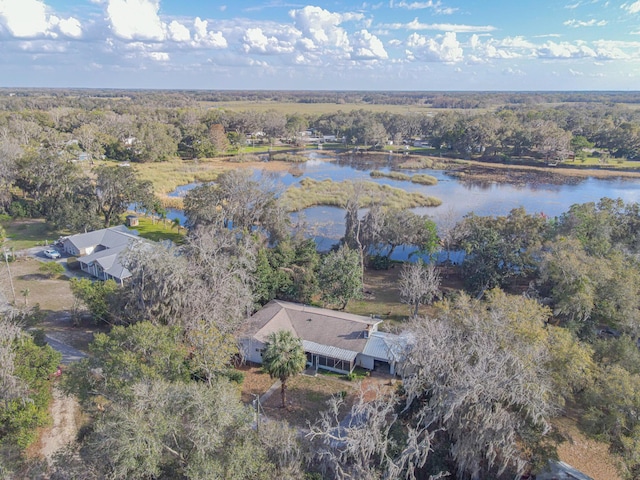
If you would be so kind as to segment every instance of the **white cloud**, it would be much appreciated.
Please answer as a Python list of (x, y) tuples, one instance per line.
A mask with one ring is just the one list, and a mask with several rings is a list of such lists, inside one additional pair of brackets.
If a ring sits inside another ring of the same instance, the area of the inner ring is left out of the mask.
[(407, 39), (408, 55), (410, 58), (421, 59), (427, 61), (431, 61), (447, 63), (456, 63), (463, 60), (463, 51), (456, 37), (456, 32), (446, 32), (445, 34), (434, 39), (414, 33)]
[(179, 42), (188, 42), (191, 38), (190, 32), (188, 28), (182, 24), (174, 20), (169, 24), (168, 29), (170, 38), (174, 41)]
[(598, 53), (586, 45), (580, 45), (578, 46), (568, 42), (564, 42), (556, 43), (551, 41), (544, 44), (536, 49), (535, 55), (542, 58), (553, 59), (591, 58), (598, 58)]
[(267, 37), (261, 28), (250, 28), (245, 33), (243, 40), (243, 48), (246, 53), (277, 54), (290, 53), (294, 50), (293, 45), (279, 41), (276, 37), (272, 36)]
[(366, 60), (381, 59), (383, 60), (388, 58), (388, 55), (381, 40), (377, 36), (373, 35), (366, 30), (362, 30), (353, 34), (352, 39), (353, 52), (352, 52), (351, 57), (355, 59), (362, 59)]
[(502, 72), (503, 75), (516, 76), (524, 76), (525, 72), (518, 68), (506, 67), (508, 68), (503, 69)]
[(483, 26), (478, 26), (459, 24), (426, 24), (419, 22), (418, 18), (416, 18), (412, 21), (407, 23), (396, 23), (380, 25), (381, 28), (386, 28), (398, 30), (399, 29), (403, 29), (416, 31), (423, 30), (435, 30), (449, 32), (465, 33), (480, 32), (478, 33), (487, 32), (491, 32), (497, 29), (491, 25)]
[(126, 40), (132, 40), (137, 39), (144, 40), (163, 41), (166, 37), (166, 27), (161, 20), (158, 14), (159, 10), (159, 0), (108, 0), (107, 13), (114, 34), (119, 37)]
[(0, 30), (3, 26), (11, 36), (18, 38), (29, 38), (43, 36), (58, 37), (58, 32), (69, 37), (78, 38), (82, 36), (82, 28), (80, 22), (72, 17), (62, 19), (49, 13), (49, 7), (41, 0), (0, 0)]
[(584, 76), (584, 72), (578, 71), (571, 69), (569, 69), (569, 73), (573, 76)]
[(563, 25), (575, 28), (582, 27), (591, 27), (595, 26), (599, 27), (607, 25), (607, 21), (603, 20), (598, 21), (594, 19), (587, 21), (582, 21), (574, 19), (564, 21)]
[(630, 14), (635, 14), (640, 12), (640, 0), (638, 0), (630, 4), (626, 4), (621, 5), (621, 8), (627, 10)]
[(471, 59), (474, 63), (481, 63), (490, 59), (511, 59), (523, 56), (519, 51), (525, 48), (529, 48), (530, 44), (520, 37), (514, 37), (505, 43), (499, 42), (491, 38), (484, 43), (477, 34), (473, 34), (470, 38), (468, 43), (474, 53)]
[(221, 32), (208, 31), (208, 21), (202, 20), (197, 16), (194, 22), (195, 35), (194, 33), (194, 45), (215, 48), (226, 48), (228, 44), (226, 39)]
[(80, 23), (76, 18), (70, 17), (69, 19), (60, 19), (58, 26), (62, 34), (69, 37), (76, 38), (80, 38), (82, 35), (82, 28)]
[(535, 45), (527, 40), (521, 36), (517, 36), (515, 37), (506, 37), (498, 42), (500, 46), (505, 48), (524, 49), (530, 49), (535, 48)]
[(170, 57), (168, 53), (164, 52), (149, 52), (148, 54), (149, 58), (150, 58), (156, 61), (162, 62), (166, 62), (170, 60)]
[(391, 8), (397, 7), (398, 8), (404, 8), (410, 10), (426, 9), (430, 9), (434, 10), (437, 14), (452, 14), (458, 10), (457, 8), (443, 7), (441, 1), (436, 1), (431, 0), (424, 2), (425, 1), (419, 2), (411, 2), (401, 1), (397, 3), (391, 2)]
[(349, 43), (347, 32), (340, 26), (343, 22), (363, 19), (364, 15), (360, 14), (348, 13), (344, 14), (336, 13), (314, 6), (307, 6), (302, 9), (292, 10), (288, 13), (293, 19), (296, 27), (302, 32), (304, 36), (312, 40), (315, 46), (319, 46), (334, 47), (348, 49)]

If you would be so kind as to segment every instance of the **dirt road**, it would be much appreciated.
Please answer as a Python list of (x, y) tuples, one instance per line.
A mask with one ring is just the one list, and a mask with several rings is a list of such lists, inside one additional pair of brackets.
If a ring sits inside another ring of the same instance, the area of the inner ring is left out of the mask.
[(44, 433), (41, 438), (41, 454), (51, 463), (56, 453), (70, 442), (74, 441), (79, 427), (78, 420), (80, 417), (80, 407), (77, 401), (74, 397), (67, 396), (54, 386), (54, 399), (51, 406), (51, 415), (53, 419), (53, 426)]

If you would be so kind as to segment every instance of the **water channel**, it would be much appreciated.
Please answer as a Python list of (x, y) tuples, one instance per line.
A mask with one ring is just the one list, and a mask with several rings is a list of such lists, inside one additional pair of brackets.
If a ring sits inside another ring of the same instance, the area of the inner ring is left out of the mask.
[[(450, 176), (441, 170), (422, 169), (401, 171), (409, 174), (422, 173), (437, 177), (438, 185), (428, 186), (384, 178), (374, 178), (369, 175), (372, 170), (389, 171), (396, 170), (396, 165), (403, 160), (398, 156), (362, 158), (336, 157), (309, 151), (307, 162), (292, 165), (288, 171), (269, 173), (274, 176), (286, 187), (294, 186), (304, 178), (339, 181), (362, 179), (440, 198), (443, 203), (438, 207), (426, 207), (414, 209), (416, 213), (429, 215), (438, 223), (451, 216), (458, 220), (471, 211), (479, 215), (506, 215), (512, 208), (523, 207), (530, 213), (540, 212), (550, 217), (559, 216), (573, 204), (597, 201), (603, 197), (620, 198), (626, 202), (640, 202), (640, 179), (613, 178), (609, 179), (588, 178), (578, 179), (566, 184), (534, 183), (527, 184), (483, 183), (464, 181)], [(310, 228), (310, 235), (315, 237), (320, 250), (326, 250), (344, 234), (344, 210), (336, 207), (318, 206), (306, 209), (301, 212)], [(190, 184), (178, 188), (172, 195), (176, 196), (183, 195), (197, 184)], [(184, 222), (184, 216), (181, 211), (171, 211), (168, 218), (179, 218)], [(406, 256), (406, 252), (400, 250), (393, 258)], [(264, 173), (258, 169), (254, 174), (258, 178)]]

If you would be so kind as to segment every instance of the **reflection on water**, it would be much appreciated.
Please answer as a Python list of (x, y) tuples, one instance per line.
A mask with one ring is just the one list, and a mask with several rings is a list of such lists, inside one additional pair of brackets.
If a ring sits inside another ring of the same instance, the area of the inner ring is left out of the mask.
[[(603, 179), (589, 178), (569, 184), (546, 183), (511, 184), (488, 182), (472, 182), (451, 177), (441, 170), (422, 169), (410, 170), (411, 174), (422, 173), (437, 177), (438, 185), (428, 186), (385, 178), (372, 178), (369, 174), (371, 170), (392, 171), (404, 160), (401, 156), (375, 156), (357, 155), (336, 157), (309, 152), (309, 162), (293, 165), (288, 171), (278, 172), (274, 174), (285, 187), (294, 186), (305, 178), (320, 180), (330, 179), (334, 181), (355, 180), (367, 180), (439, 198), (444, 202), (440, 207), (423, 207), (414, 209), (415, 213), (431, 215), (437, 223), (443, 223), (445, 217), (453, 217), (458, 220), (471, 211), (479, 215), (505, 215), (513, 208), (524, 207), (528, 213), (541, 212), (550, 217), (557, 216), (566, 211), (572, 204), (596, 201), (603, 197), (620, 198), (626, 202), (640, 202), (640, 179)], [(333, 207), (319, 206), (309, 208), (302, 212), (310, 232), (319, 242), (321, 249), (326, 249), (344, 234), (344, 210)], [(181, 186), (173, 194), (182, 195), (196, 184)], [(180, 211), (171, 211), (169, 217), (185, 219)], [(256, 171), (256, 178), (261, 177), (262, 171)], [(295, 213), (292, 219), (298, 219)]]

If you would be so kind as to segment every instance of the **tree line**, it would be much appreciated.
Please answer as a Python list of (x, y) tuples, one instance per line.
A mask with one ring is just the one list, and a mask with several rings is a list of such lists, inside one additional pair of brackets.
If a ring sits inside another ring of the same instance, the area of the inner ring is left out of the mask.
[[(381, 146), (391, 141), (397, 146), (419, 140), (443, 153), (464, 158), (485, 157), (504, 160), (511, 157), (530, 156), (549, 162), (561, 161), (572, 155), (582, 159), (595, 151), (605, 162), (609, 157), (635, 159), (640, 155), (640, 119), (638, 110), (624, 104), (636, 101), (633, 96), (605, 95), (607, 102), (595, 102), (593, 98), (584, 95), (549, 97), (542, 95), (542, 99), (564, 101), (559, 106), (551, 106), (538, 102), (535, 95), (515, 94), (521, 101), (499, 96), (504, 103), (491, 103), (489, 108), (462, 108), (433, 112), (388, 113), (363, 109), (322, 114), (287, 113), (274, 109), (265, 111), (213, 108), (195, 92), (123, 92), (106, 98), (82, 95), (0, 97), (0, 152), (9, 166), (28, 151), (39, 153), (48, 146), (51, 154), (71, 160), (85, 154), (87, 159), (110, 159), (125, 162), (151, 162), (167, 160), (178, 155), (184, 158), (200, 158), (240, 153), (247, 144), (283, 142), (293, 144), (301, 142), (300, 133), (309, 130), (317, 136), (334, 136), (347, 145)], [(466, 94), (450, 95), (445, 98), (466, 99)], [(363, 104), (376, 102), (366, 96), (360, 96)], [(399, 97), (419, 101), (410, 95)]]

